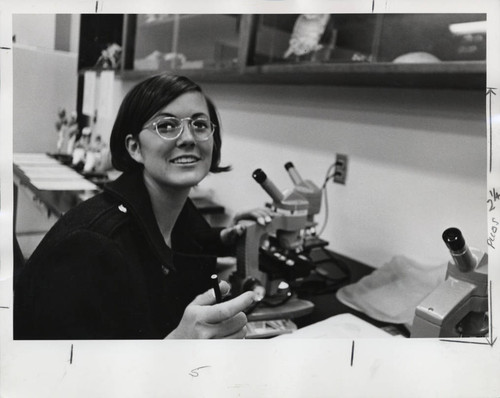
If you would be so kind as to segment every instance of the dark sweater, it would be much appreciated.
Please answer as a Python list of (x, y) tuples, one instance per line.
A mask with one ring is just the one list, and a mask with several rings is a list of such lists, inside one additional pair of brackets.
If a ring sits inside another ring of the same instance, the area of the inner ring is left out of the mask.
[(76, 207), (63, 216), (46, 235), (16, 279), (14, 290), (14, 339), (162, 339), (177, 326), (185, 308), (196, 296), (210, 288), (210, 275), (215, 272), (216, 255), (228, 255), (228, 250), (220, 242), (220, 230), (211, 228), (188, 198), (172, 232), (172, 250), (166, 245), (153, 213), (149, 196), (143, 182), (142, 172), (124, 174), (107, 186), (103, 192)]

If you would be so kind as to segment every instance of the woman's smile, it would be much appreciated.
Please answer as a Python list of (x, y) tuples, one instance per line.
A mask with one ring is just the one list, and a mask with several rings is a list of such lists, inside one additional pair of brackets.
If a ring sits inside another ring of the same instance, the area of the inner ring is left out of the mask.
[(199, 162), (201, 158), (195, 155), (180, 155), (170, 160), (169, 162), (172, 163), (179, 165), (186, 165), (184, 166), (194, 165)]

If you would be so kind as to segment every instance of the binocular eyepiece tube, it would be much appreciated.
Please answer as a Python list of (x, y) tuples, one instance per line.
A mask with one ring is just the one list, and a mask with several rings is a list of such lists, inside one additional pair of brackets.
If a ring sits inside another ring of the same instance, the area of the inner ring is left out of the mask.
[(252, 174), (252, 176), (262, 187), (268, 194), (272, 198), (274, 202), (279, 203), (283, 200), (284, 196), (281, 192), (275, 185), (267, 176), (265, 172), (260, 169), (256, 169)]
[(477, 260), (470, 250), (463, 237), (461, 231), (457, 228), (452, 227), (447, 229), (443, 232), (442, 237), (451, 254), (454, 261), (458, 269), (462, 272), (468, 272), (473, 271), (477, 264)]
[(297, 171), (293, 163), (291, 162), (287, 162), (284, 166), (288, 173), (291, 178), (294, 185), (298, 185), (304, 182), (302, 178), (298, 172)]

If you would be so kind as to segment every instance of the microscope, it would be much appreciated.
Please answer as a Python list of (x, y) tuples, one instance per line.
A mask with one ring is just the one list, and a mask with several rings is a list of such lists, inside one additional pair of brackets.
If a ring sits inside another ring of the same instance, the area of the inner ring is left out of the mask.
[(304, 230), (308, 223), (308, 216), (309, 202), (296, 189), (280, 191), (260, 168), (253, 172), (252, 176), (261, 186), (273, 200), (270, 206), (276, 214), (270, 223), (265, 226), (260, 225), (253, 221), (241, 221), (246, 227), (244, 235), (238, 240), (236, 250), (237, 270), (231, 276), (230, 281), (236, 292), (242, 292), (248, 290), (260, 291), (270, 305), (278, 305), (292, 296), (288, 282), (308, 275), (314, 266), (310, 259), (303, 253), (304, 237)]
[(314, 260), (314, 269), (310, 276), (302, 281), (301, 291), (307, 286), (306, 290), (313, 291), (328, 291), (337, 290), (340, 285), (350, 280), (350, 270), (346, 265), (334, 258), (326, 248), (330, 243), (318, 236), (316, 229), (317, 224), (314, 218), (320, 211), (323, 191), (311, 181), (302, 179), (292, 162), (286, 162), (285, 167), (294, 185), (294, 190), (305, 198), (309, 203), (306, 226), (304, 230), (303, 239), (303, 253)]
[(450, 252), (453, 260), (448, 263), (446, 278), (438, 287), (417, 306), (411, 332), (411, 337), (482, 337), (488, 335), (488, 254), (475, 250), (471, 250), (466, 243), (460, 230), (456, 228), (448, 228), (443, 233), (442, 237)]
[(321, 208), (321, 200), (322, 192), (320, 188), (310, 180), (303, 180), (292, 162), (287, 162), (284, 166), (294, 184), (294, 190), (305, 198), (309, 203), (306, 226), (304, 232), (304, 250), (307, 251), (316, 247), (324, 247), (328, 245), (328, 242), (319, 238), (316, 233), (316, 227), (317, 223), (314, 221), (314, 217), (318, 214)]

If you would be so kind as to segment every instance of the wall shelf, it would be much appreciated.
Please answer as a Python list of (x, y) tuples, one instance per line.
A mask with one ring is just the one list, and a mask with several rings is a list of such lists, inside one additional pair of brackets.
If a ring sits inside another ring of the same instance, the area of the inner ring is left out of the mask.
[[(486, 88), (486, 61), (464, 61), (462, 62), (446, 62), (434, 64), (403, 64), (381, 63), (374, 64), (362, 63), (357, 64), (275, 65), (267, 65), (247, 67), (243, 73), (235, 69), (231, 70), (211, 69), (185, 69), (171, 70), (171, 73), (185, 75), (197, 81), (211, 83), (252, 84), (317, 85), (407, 87), (419, 88), (482, 89)], [(141, 80), (162, 71), (138, 71), (125, 70), (118, 73), (120, 79), (127, 80)]]
[[(318, 53), (317, 62), (296, 57), (297, 62), (283, 55), (288, 44), (297, 15), (258, 15), (198, 14), (168, 15), (147, 25), (141, 25), (148, 16), (129, 14), (123, 16), (123, 50), (121, 68), (116, 71), (119, 79), (126, 80), (141, 80), (155, 74), (166, 72), (185, 75), (196, 81), (207, 83), (363, 86), (484, 90), (486, 86), (486, 66), (485, 33), (466, 39), (452, 35), (449, 30), (450, 22), (477, 21), (486, 18), (481, 14), (434, 14), (426, 15), (410, 14), (340, 15), (330, 14), (335, 23), (324, 30), (323, 47), (331, 46), (329, 53)], [(428, 63), (398, 63), (389, 62), (402, 54), (423, 53), (437, 59)], [(168, 53), (181, 58), (178, 62), (185, 67), (170, 68), (172, 62), (161, 58)], [(140, 62), (142, 70), (135, 69)], [(199, 41), (190, 39), (199, 36)]]

